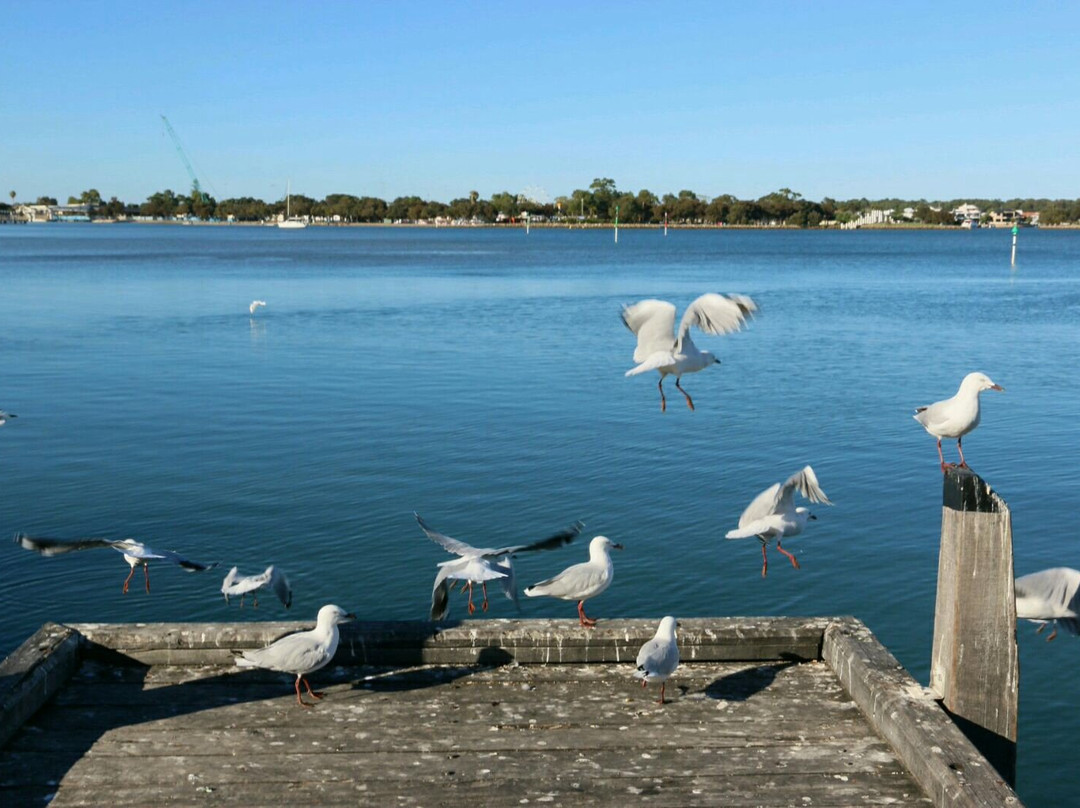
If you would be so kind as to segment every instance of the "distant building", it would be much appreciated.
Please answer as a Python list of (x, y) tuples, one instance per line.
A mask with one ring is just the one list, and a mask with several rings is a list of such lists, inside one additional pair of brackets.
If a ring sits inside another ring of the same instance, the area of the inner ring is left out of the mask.
[(967, 221), (979, 222), (982, 216), (981, 210), (976, 206), (972, 204), (963, 204), (951, 211), (956, 221), (960, 223)]
[(90, 221), (91, 206), (87, 204), (69, 205), (52, 205), (24, 204), (16, 207), (15, 212), (16, 217), (32, 223), (62, 221)]

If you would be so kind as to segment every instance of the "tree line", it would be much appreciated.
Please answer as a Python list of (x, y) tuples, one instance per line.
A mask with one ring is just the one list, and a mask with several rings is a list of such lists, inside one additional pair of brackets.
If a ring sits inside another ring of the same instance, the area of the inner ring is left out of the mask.
[[(1039, 211), (1041, 224), (1080, 223), (1080, 200), (1019, 198), (1007, 199), (906, 200), (897, 198), (812, 201), (785, 187), (756, 199), (740, 199), (727, 193), (711, 198), (688, 190), (658, 195), (644, 188), (636, 192), (620, 190), (611, 178), (595, 178), (590, 185), (550, 201), (538, 201), (505, 190), (483, 200), (476, 190), (446, 203), (417, 196), (401, 196), (389, 202), (376, 197), (336, 193), (319, 200), (298, 193), (290, 196), (289, 209), (292, 216), (350, 223), (413, 222), (442, 218), (466, 222), (491, 223), (528, 217), (598, 223), (653, 224), (669, 223), (709, 225), (815, 227), (824, 222), (848, 222), (873, 209), (895, 211), (899, 220), (901, 211), (911, 207), (915, 223), (934, 225), (956, 225), (952, 210), (964, 203), (977, 205), (983, 212), (1010, 210)], [(185, 194), (167, 190), (154, 193), (142, 203), (128, 204), (113, 196), (106, 201), (96, 188), (68, 198), (68, 204), (89, 204), (93, 218), (148, 217), (158, 219), (191, 218), (200, 220), (270, 221), (286, 213), (286, 199), (267, 202), (250, 196), (218, 200), (203, 192)], [(57, 204), (56, 198), (38, 197), (37, 204)]]

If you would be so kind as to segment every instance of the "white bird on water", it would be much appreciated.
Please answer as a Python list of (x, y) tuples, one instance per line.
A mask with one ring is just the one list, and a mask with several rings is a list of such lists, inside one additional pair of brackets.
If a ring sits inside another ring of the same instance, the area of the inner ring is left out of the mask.
[(1017, 578), (1015, 582), (1016, 614), (1018, 619), (1024, 619), (1041, 624), (1038, 633), (1042, 632), (1048, 622), (1054, 623), (1054, 628), (1047, 641), (1056, 638), (1058, 625), (1063, 625), (1072, 635), (1080, 634), (1080, 598), (1077, 593), (1080, 588), (1080, 571), (1061, 567), (1048, 569)]
[(682, 317), (677, 334), (674, 330), (676, 307), (669, 302), (653, 299), (644, 300), (623, 308), (622, 321), (638, 337), (633, 359), (638, 365), (625, 373), (627, 377), (655, 370), (661, 375), (658, 385), (661, 399), (661, 412), (666, 411), (666, 401), (662, 385), (666, 375), (676, 375), (676, 386), (685, 397), (689, 409), (695, 410), (691, 396), (681, 387), (680, 381), (683, 374), (697, 372), (720, 362), (711, 352), (698, 350), (690, 335), (690, 329), (695, 326), (708, 334), (723, 334), (739, 331), (758, 308), (749, 296), (706, 293), (692, 302)]
[(985, 390), (1004, 392), (1004, 388), (994, 382), (982, 372), (974, 372), (966, 375), (962, 381), (957, 393), (952, 397), (926, 406), (917, 408), (914, 417), (930, 435), (937, 437), (937, 448), (942, 471), (945, 472), (950, 464), (946, 464), (943, 457), (941, 442), (943, 438), (956, 439), (960, 458), (960, 467), (967, 467), (962, 450), (962, 437), (976, 428), (980, 422), (980, 393)]
[(549, 596), (565, 600), (578, 601), (578, 610), (580, 625), (587, 628), (595, 626), (597, 620), (587, 617), (584, 611), (584, 601), (598, 595), (609, 587), (613, 579), (613, 564), (610, 554), (610, 549), (623, 549), (623, 545), (615, 543), (603, 536), (596, 536), (591, 541), (589, 547), (589, 561), (573, 565), (552, 578), (540, 582), (524, 590), (525, 595), (530, 597)]
[(4, 425), (8, 419), (19, 417), (15, 414), (6, 412), (0, 409), (0, 426)]
[(261, 300), (253, 300), (249, 306), (249, 311), (252, 316), (254, 316), (258, 308), (263, 307), (267, 305), (265, 301)]
[(569, 528), (544, 539), (529, 544), (494, 548), (478, 548), (435, 531), (417, 514), (413, 513), (419, 525), (428, 538), (459, 558), (437, 564), (439, 568), (433, 587), (430, 619), (437, 622), (445, 617), (449, 607), (449, 590), (455, 580), (464, 580), (463, 589), (468, 592), (468, 611), (471, 615), (476, 611), (472, 601), (472, 588), (474, 583), (480, 583), (483, 591), (482, 610), (486, 612), (488, 608), (486, 581), (499, 579), (505, 595), (517, 605), (516, 579), (511, 558), (515, 553), (554, 549), (573, 541), (580, 533), (584, 525), (577, 521)]
[(659, 704), (665, 704), (664, 698), (666, 681), (679, 665), (679, 654), (676, 636), (677, 623), (674, 617), (666, 616), (661, 621), (653, 638), (643, 645), (637, 656), (634, 676), (642, 679), (642, 687), (646, 687), (649, 681), (659, 681), (661, 685)]
[(356, 616), (335, 605), (330, 604), (322, 607), (318, 613), (316, 627), (311, 630), (288, 635), (261, 649), (244, 650), (236, 659), (236, 664), (241, 667), (254, 667), (295, 674), (295, 688), (297, 700), (301, 707), (309, 708), (313, 706), (302, 699), (300, 687), (302, 681), (312, 699), (322, 699), (324, 694), (312, 691), (306, 676), (328, 664), (336, 652), (339, 642), (339, 624), (354, 620)]
[(40, 537), (33, 537), (17, 532), (14, 541), (26, 549), (35, 551), (44, 556), (52, 556), (77, 551), (105, 547), (120, 551), (131, 568), (121, 590), (126, 594), (132, 577), (137, 567), (143, 567), (146, 593), (150, 593), (149, 574), (148, 569), (150, 560), (158, 560), (176, 564), (189, 572), (202, 572), (218, 566), (217, 562), (206, 564), (189, 560), (172, 551), (166, 550), (157, 550), (131, 538), (118, 540), (98, 538), (60, 539)]
[(286, 608), (291, 608), (292, 592), (290, 584), (285, 573), (271, 564), (262, 574), (247, 576), (240, 576), (235, 566), (230, 569), (223, 582), (221, 589), (227, 604), (231, 596), (240, 596), (242, 608), (246, 593), (253, 593), (253, 606), (258, 608), (257, 590), (264, 587), (271, 589)]
[(763, 559), (762, 578), (767, 575), (767, 544), (775, 538), (777, 550), (788, 558), (797, 570), (799, 565), (794, 555), (782, 548), (781, 543), (782, 539), (797, 535), (803, 531), (808, 520), (817, 520), (808, 508), (794, 506), (794, 494), (797, 490), (812, 503), (832, 504), (825, 495), (811, 466), (808, 465), (782, 483), (776, 483), (760, 493), (744, 511), (740, 518), (737, 529), (726, 532), (726, 539), (738, 539), (756, 537), (761, 541)]

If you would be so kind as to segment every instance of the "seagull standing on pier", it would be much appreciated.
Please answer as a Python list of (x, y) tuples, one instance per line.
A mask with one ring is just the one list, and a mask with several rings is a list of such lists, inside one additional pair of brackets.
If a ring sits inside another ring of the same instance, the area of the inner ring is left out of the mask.
[(262, 574), (247, 576), (240, 576), (235, 566), (230, 569), (223, 582), (221, 590), (227, 604), (230, 597), (240, 595), (242, 608), (245, 595), (250, 592), (253, 596), (253, 607), (258, 608), (257, 591), (261, 588), (270, 588), (286, 608), (291, 608), (292, 592), (287, 576), (283, 572), (271, 564)]
[(679, 654), (676, 637), (677, 622), (674, 617), (666, 616), (661, 621), (654, 637), (642, 646), (636, 660), (636, 669), (633, 675), (641, 679), (643, 688), (651, 681), (659, 681), (661, 685), (659, 704), (665, 704), (664, 698), (666, 681), (679, 665)]
[(238, 667), (257, 667), (296, 675), (295, 688), (297, 700), (301, 707), (308, 708), (313, 706), (302, 699), (300, 687), (302, 681), (312, 699), (322, 699), (324, 693), (312, 691), (306, 676), (328, 664), (336, 652), (339, 642), (339, 624), (355, 620), (356, 616), (335, 605), (330, 604), (322, 607), (318, 613), (316, 627), (312, 630), (288, 635), (261, 649), (244, 650), (236, 659)]
[(584, 611), (584, 603), (587, 599), (599, 595), (609, 587), (613, 579), (613, 563), (609, 553), (611, 549), (623, 550), (623, 546), (603, 536), (596, 536), (591, 540), (589, 548), (589, 561), (573, 565), (554, 577), (540, 582), (523, 590), (527, 597), (548, 596), (565, 600), (578, 601), (579, 622), (582, 627), (590, 628), (596, 625), (596, 620), (588, 617)]
[(756, 537), (761, 541), (763, 559), (762, 578), (767, 575), (767, 544), (775, 538), (777, 550), (788, 558), (797, 570), (799, 565), (794, 555), (782, 548), (781, 539), (797, 535), (803, 531), (808, 520), (817, 520), (808, 508), (794, 506), (794, 492), (797, 490), (812, 503), (832, 504), (825, 495), (811, 466), (808, 465), (782, 483), (776, 483), (759, 494), (744, 511), (739, 520), (738, 528), (727, 532), (726, 539), (738, 539)]
[(644, 300), (623, 308), (622, 321), (637, 337), (637, 345), (633, 358), (637, 366), (626, 372), (625, 376), (633, 376), (652, 370), (658, 371), (660, 375), (658, 386), (661, 399), (661, 412), (666, 411), (666, 400), (662, 385), (666, 375), (676, 375), (676, 386), (684, 396), (689, 409), (694, 410), (693, 399), (680, 385), (682, 374), (697, 372), (720, 362), (711, 352), (698, 350), (690, 335), (690, 327), (696, 327), (708, 334), (725, 334), (740, 330), (758, 309), (756, 303), (748, 296), (707, 293), (694, 300), (683, 315), (677, 334), (674, 330), (676, 307), (669, 302), (653, 299)]
[(146, 593), (150, 592), (149, 574), (148, 569), (150, 560), (158, 560), (176, 564), (189, 572), (202, 572), (216, 567), (218, 563), (205, 564), (187, 559), (172, 551), (166, 550), (156, 550), (131, 538), (118, 540), (99, 538), (60, 539), (33, 537), (18, 532), (14, 541), (26, 549), (33, 550), (44, 556), (52, 556), (77, 551), (105, 547), (121, 552), (131, 569), (124, 582), (122, 591), (126, 595), (132, 577), (137, 567), (143, 567)]
[(472, 599), (473, 583), (480, 583), (483, 591), (482, 610), (486, 612), (488, 608), (486, 581), (499, 579), (505, 595), (517, 605), (516, 579), (513, 567), (512, 557), (515, 553), (554, 549), (570, 543), (579, 535), (584, 525), (580, 520), (567, 529), (544, 539), (529, 544), (495, 548), (478, 548), (435, 531), (419, 515), (414, 513), (415, 518), (426, 536), (459, 558), (437, 564), (439, 568), (433, 587), (430, 620), (440, 621), (446, 616), (449, 606), (449, 591), (453, 581), (463, 580), (463, 589), (468, 592), (468, 613), (472, 614), (476, 611)]
[(956, 439), (962, 468), (967, 467), (962, 448), (962, 437), (976, 428), (980, 422), (980, 393), (985, 390), (1004, 392), (1004, 388), (994, 382), (987, 376), (979, 371), (968, 374), (962, 381), (957, 393), (953, 397), (922, 407), (917, 408), (914, 417), (928, 433), (937, 438), (937, 446), (942, 472), (945, 473), (951, 464), (946, 464), (943, 457), (941, 442), (943, 438)]
[(1054, 628), (1047, 641), (1054, 640), (1060, 623), (1073, 635), (1080, 634), (1080, 598), (1077, 593), (1080, 588), (1080, 571), (1069, 568), (1051, 568), (1017, 578), (1015, 582), (1016, 615), (1018, 619), (1024, 619), (1040, 624), (1039, 633), (1043, 631), (1047, 623), (1054, 623)]

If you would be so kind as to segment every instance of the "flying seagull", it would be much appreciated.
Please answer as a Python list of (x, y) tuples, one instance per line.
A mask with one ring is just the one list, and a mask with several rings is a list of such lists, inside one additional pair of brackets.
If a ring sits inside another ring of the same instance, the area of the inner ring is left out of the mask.
[(6, 412), (0, 409), (0, 426), (4, 425), (8, 419), (19, 417), (15, 414)]
[(582, 627), (590, 628), (596, 625), (596, 620), (588, 617), (584, 611), (584, 602), (588, 599), (599, 595), (609, 587), (613, 579), (613, 563), (610, 556), (610, 549), (623, 549), (623, 545), (615, 543), (603, 536), (596, 536), (591, 541), (589, 547), (589, 561), (571, 566), (552, 578), (540, 582), (524, 590), (525, 595), (530, 597), (545, 596), (578, 601), (579, 622)]
[(472, 588), (474, 583), (480, 583), (483, 591), (482, 611), (487, 611), (488, 605), (486, 586), (487, 580), (500, 580), (505, 594), (517, 605), (516, 579), (513, 568), (512, 557), (517, 553), (554, 549), (573, 541), (580, 533), (584, 524), (577, 521), (567, 529), (544, 539), (529, 544), (494, 548), (478, 548), (435, 531), (419, 515), (414, 513), (419, 526), (428, 537), (458, 558), (438, 564), (439, 569), (433, 586), (430, 619), (434, 621), (443, 620), (449, 608), (449, 591), (453, 581), (462, 580), (463, 590), (468, 591), (468, 611), (471, 615), (476, 611), (472, 601)]
[(767, 544), (775, 539), (777, 550), (788, 558), (796, 569), (800, 567), (794, 555), (782, 548), (781, 543), (783, 538), (795, 536), (802, 532), (808, 520), (817, 519), (806, 507), (794, 507), (794, 494), (796, 490), (812, 503), (832, 504), (825, 495), (811, 466), (808, 465), (782, 483), (776, 483), (760, 493), (742, 513), (737, 528), (726, 533), (726, 539), (738, 539), (756, 537), (761, 541), (763, 561), (762, 578), (767, 575)]
[(994, 382), (982, 372), (973, 372), (965, 376), (956, 394), (952, 397), (924, 407), (917, 408), (914, 417), (930, 435), (937, 437), (937, 448), (943, 474), (951, 464), (946, 464), (943, 457), (941, 443), (943, 438), (956, 439), (960, 458), (960, 467), (967, 467), (962, 450), (962, 437), (976, 428), (980, 422), (980, 393), (985, 390), (1004, 392), (1004, 388)]
[(255, 315), (258, 308), (263, 307), (267, 305), (265, 301), (261, 300), (253, 300), (249, 306), (249, 311), (251, 315)]
[(680, 380), (683, 374), (697, 372), (720, 362), (711, 352), (698, 350), (690, 335), (690, 327), (696, 327), (708, 334), (723, 334), (739, 331), (759, 308), (749, 296), (707, 293), (694, 300), (687, 309), (680, 322), (678, 332), (674, 332), (676, 307), (667, 301), (648, 299), (623, 308), (622, 321), (637, 337), (637, 345), (633, 358), (637, 365), (624, 375), (632, 376), (656, 369), (660, 375), (658, 386), (661, 399), (661, 412), (666, 411), (666, 401), (662, 385), (666, 375), (676, 375), (676, 386), (685, 397), (689, 409), (694, 410), (694, 404), (689, 394), (681, 387)]
[(286, 574), (271, 564), (262, 574), (247, 576), (239, 576), (237, 567), (232, 567), (226, 576), (221, 587), (221, 591), (228, 604), (230, 596), (240, 596), (242, 608), (245, 595), (249, 592), (253, 593), (253, 606), (258, 608), (257, 591), (261, 588), (270, 588), (286, 608), (291, 607), (292, 597), (292, 591)]
[(1040, 624), (1039, 633), (1043, 631), (1048, 622), (1054, 623), (1054, 628), (1047, 641), (1054, 640), (1059, 624), (1075, 635), (1080, 633), (1080, 598), (1077, 593), (1080, 588), (1080, 571), (1069, 568), (1051, 568), (1017, 578), (1015, 582), (1016, 618), (1029, 620)]
[(666, 616), (661, 621), (654, 637), (642, 646), (637, 656), (634, 676), (642, 679), (642, 688), (646, 687), (649, 681), (658, 681), (661, 685), (659, 704), (664, 704), (664, 697), (666, 681), (679, 665), (679, 653), (676, 638), (677, 623), (674, 617)]
[(300, 687), (302, 681), (312, 699), (322, 699), (324, 694), (312, 691), (306, 675), (324, 667), (333, 658), (339, 643), (339, 624), (357, 619), (355, 615), (344, 611), (341, 607), (330, 604), (322, 607), (318, 613), (316, 627), (312, 630), (288, 635), (261, 649), (244, 650), (236, 659), (236, 664), (241, 667), (254, 667), (295, 674), (295, 688), (297, 700), (301, 707), (308, 708), (313, 706), (302, 699)]
[(217, 562), (205, 564), (189, 560), (172, 551), (166, 550), (156, 550), (140, 542), (130, 538), (117, 540), (97, 538), (61, 539), (28, 536), (17, 532), (14, 541), (26, 549), (35, 551), (44, 556), (52, 556), (77, 551), (105, 547), (121, 552), (131, 569), (124, 582), (122, 592), (126, 594), (136, 567), (143, 567), (146, 593), (150, 592), (148, 567), (151, 560), (157, 560), (176, 564), (189, 572), (201, 572), (217, 567)]

